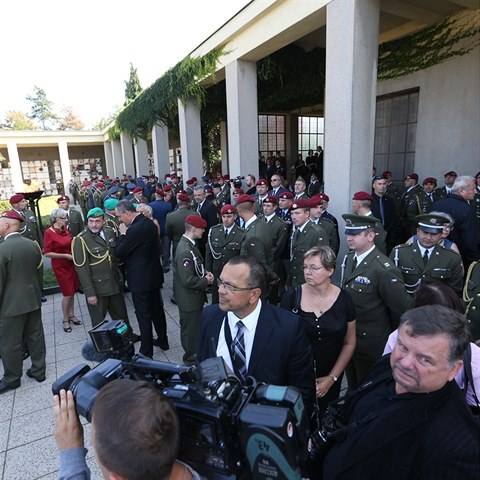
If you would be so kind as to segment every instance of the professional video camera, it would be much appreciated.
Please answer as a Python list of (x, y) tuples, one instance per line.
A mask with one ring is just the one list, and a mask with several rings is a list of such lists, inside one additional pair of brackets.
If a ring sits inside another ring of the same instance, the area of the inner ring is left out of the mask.
[(101, 388), (108, 383), (119, 378), (149, 381), (175, 404), (181, 428), (181, 443), (178, 458), (187, 463), (208, 479), (216, 480), (244, 478), (255, 479), (265, 479), (270, 478), (290, 480), (300, 479), (307, 459), (308, 425), (301, 395), (295, 388), (260, 384), (250, 377), (248, 385), (243, 385), (233, 374), (229, 374), (221, 357), (206, 360), (196, 367), (188, 367), (154, 360), (137, 355), (125, 360), (125, 352), (130, 351), (131, 343), (124, 321), (104, 322), (89, 332), (93, 343), (98, 351), (118, 358), (108, 358), (92, 369), (86, 365), (79, 365), (58, 379), (52, 386), (53, 393), (57, 394), (62, 389), (68, 389), (73, 392), (76, 402), (77, 413), (90, 421), (95, 400)]
[(238, 176), (230, 180), (230, 182), (233, 183), (234, 188), (242, 188), (243, 180), (246, 178), (243, 176)]

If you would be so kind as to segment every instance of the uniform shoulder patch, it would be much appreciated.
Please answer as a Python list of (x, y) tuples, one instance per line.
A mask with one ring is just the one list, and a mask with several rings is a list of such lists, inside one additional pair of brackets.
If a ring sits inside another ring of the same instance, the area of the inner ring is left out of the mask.
[(183, 258), (182, 263), (185, 268), (188, 268), (190, 266), (191, 262), (192, 261), (188, 258)]

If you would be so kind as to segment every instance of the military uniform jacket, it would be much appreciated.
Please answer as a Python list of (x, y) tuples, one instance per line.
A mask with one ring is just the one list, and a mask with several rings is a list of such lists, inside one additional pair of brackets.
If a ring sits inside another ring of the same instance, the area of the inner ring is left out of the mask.
[(71, 207), (68, 212), (68, 217), (69, 215), (67, 227), (70, 233), (73, 237), (77, 236), (84, 228), (84, 223), (81, 213)]
[(340, 242), (338, 230), (338, 226), (332, 221), (328, 218), (321, 217), (314, 223), (324, 229), (327, 235), (329, 245), (337, 256), (340, 246)]
[(480, 339), (480, 261), (476, 261), (471, 264), (468, 269), (463, 293), (463, 299), (467, 306), (465, 314), (472, 334), (473, 341)]
[(430, 254), (427, 264), (425, 266), (417, 241), (412, 244), (398, 245), (391, 251), (390, 258), (402, 273), (406, 289), (412, 296), (423, 278), (442, 281), (448, 285), (457, 292), (462, 291), (463, 285), (463, 269), (460, 255), (453, 251), (438, 245), (434, 247)]
[(20, 230), (20, 234), (25, 238), (35, 241), (43, 248), (43, 237), (40, 235), (39, 230), (34, 212), (28, 209), (26, 209), (22, 211), (15, 211), (24, 217), (25, 220), (22, 225)]
[(271, 229), (272, 235), (272, 255), (274, 262), (281, 261), (282, 255), (288, 242), (289, 238), (288, 234), (289, 230), (287, 226), (277, 215), (273, 215), (271, 219), (265, 224)]
[(245, 237), (240, 254), (243, 255), (253, 255), (265, 267), (267, 275), (267, 281), (270, 282), (278, 280), (278, 276), (273, 269), (274, 265), (272, 253), (272, 241), (270, 228), (267, 225), (263, 219), (257, 217), (245, 230)]
[(197, 311), (202, 309), (204, 304), (207, 300), (206, 293), (208, 286), (208, 282), (205, 276), (205, 271), (203, 267), (203, 258), (197, 245), (193, 245), (191, 241), (183, 235), (177, 247), (175, 255), (175, 279), (174, 283), (175, 295), (180, 310), (188, 312)]
[(27, 239), (16, 232), (7, 236), (0, 244), (0, 317), (9, 317), (21, 315), (41, 308), (42, 260), (42, 253), (38, 243)]
[(115, 236), (118, 237), (120, 233), (119, 229), (119, 225), (120, 223), (116, 216), (110, 214), (106, 212), (105, 211), (104, 217), (105, 225), (109, 227), (115, 232)]
[(375, 247), (358, 266), (352, 271), (354, 255), (353, 251), (348, 253), (345, 257), (342, 266), (342, 286), (348, 290), (355, 305), (357, 325), (357, 343), (360, 338), (364, 344), (370, 339), (376, 344), (380, 337), (385, 337), (385, 341), (389, 334), (398, 327), (400, 316), (408, 309), (410, 301), (405, 289), (404, 281), (400, 272), (389, 259)]
[(179, 242), (185, 232), (185, 218), (191, 214), (196, 214), (187, 208), (182, 208), (172, 212), (168, 213), (166, 217), (166, 223), (165, 232), (168, 237), (172, 242), (172, 256), (175, 257), (175, 253)]
[(320, 246), (324, 245), (329, 246), (328, 237), (324, 229), (320, 226), (315, 224), (309, 220), (304, 227), (302, 231), (298, 231), (298, 236), (292, 229), (291, 248), (290, 269), (287, 281), (287, 285), (292, 286), (300, 285), (305, 282), (302, 266), (303, 268), (304, 255), (308, 250), (314, 246)]
[(217, 279), (220, 274), (224, 265), (232, 258), (240, 254), (241, 248), (245, 235), (243, 229), (234, 224), (227, 236), (225, 236), (223, 223), (212, 227), (209, 231), (206, 252), (206, 270), (212, 272)]
[(436, 194), (436, 191), (432, 192), (431, 197), (423, 189), (413, 196), (414, 202), (411, 201), (407, 206), (408, 212), (407, 216), (411, 219), (418, 215), (423, 214), (427, 214), (432, 210), (432, 206), (434, 201), (442, 198)]
[(109, 296), (119, 294), (123, 285), (122, 276), (118, 267), (114, 251), (116, 244), (116, 235), (113, 229), (105, 226), (103, 230), (106, 240), (103, 239), (99, 234), (93, 233), (86, 229), (72, 240), (72, 252), (75, 268), (86, 297), (97, 296)]

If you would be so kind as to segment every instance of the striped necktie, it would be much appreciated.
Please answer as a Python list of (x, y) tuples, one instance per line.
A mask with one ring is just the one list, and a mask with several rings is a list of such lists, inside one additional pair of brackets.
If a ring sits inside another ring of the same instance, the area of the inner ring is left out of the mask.
[(232, 358), (237, 369), (241, 377), (241, 380), (245, 380), (247, 373), (246, 357), (244, 340), (245, 326), (242, 321), (238, 321), (236, 325), (237, 327), (237, 332), (235, 338), (232, 343)]

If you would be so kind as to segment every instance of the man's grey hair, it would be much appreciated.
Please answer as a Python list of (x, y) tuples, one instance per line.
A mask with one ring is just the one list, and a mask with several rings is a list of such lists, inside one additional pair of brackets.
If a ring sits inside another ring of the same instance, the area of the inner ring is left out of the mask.
[(205, 193), (205, 190), (203, 186), (195, 186), (193, 190), (195, 191), (193, 192), (197, 192), (200, 191), (204, 193)]
[(452, 193), (456, 193), (460, 190), (468, 187), (470, 183), (471, 182), (475, 182), (475, 178), (472, 176), (458, 176), (455, 180), (452, 186)]
[(117, 204), (116, 209), (119, 213), (124, 214), (125, 212), (129, 212), (136, 213), (136, 209), (133, 203), (129, 200), (122, 200)]
[(68, 211), (61, 208), (55, 208), (51, 211), (50, 216), (50, 220), (52, 225), (56, 222), (59, 217), (64, 217), (68, 216)]

